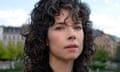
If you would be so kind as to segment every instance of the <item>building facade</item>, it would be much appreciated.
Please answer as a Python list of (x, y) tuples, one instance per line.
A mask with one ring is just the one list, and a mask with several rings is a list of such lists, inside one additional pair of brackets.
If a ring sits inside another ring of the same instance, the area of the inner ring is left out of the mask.
[(6, 44), (10, 41), (14, 41), (12, 42), (17, 43), (19, 41), (23, 41), (23, 39), (21, 35), (20, 36), (21, 28), (22, 27), (13, 27), (7, 26), (9, 27), (4, 26), (0, 26), (0, 40), (1, 40)]
[(4, 39), (3, 38), (3, 26), (0, 26), (0, 40)]

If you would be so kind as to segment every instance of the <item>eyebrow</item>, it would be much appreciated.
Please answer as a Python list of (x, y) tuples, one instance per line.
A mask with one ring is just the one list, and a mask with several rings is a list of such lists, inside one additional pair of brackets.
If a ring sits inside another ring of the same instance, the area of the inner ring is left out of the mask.
[(82, 21), (77, 21), (73, 23), (82, 24)]
[[(57, 22), (54, 24), (58, 24), (63, 25), (67, 23), (63, 22)], [(82, 24), (82, 21), (75, 21), (77, 22), (73, 22), (76, 24)]]
[[(73, 27), (75, 24), (75, 26), (78, 25), (82, 26), (82, 22), (80, 21), (76, 22), (75, 21), (73, 25), (72, 23)], [(67, 26), (68, 25), (64, 22), (56, 22), (55, 25), (63, 25)]]
[(64, 22), (56, 22), (55, 24), (63, 25), (67, 24)]

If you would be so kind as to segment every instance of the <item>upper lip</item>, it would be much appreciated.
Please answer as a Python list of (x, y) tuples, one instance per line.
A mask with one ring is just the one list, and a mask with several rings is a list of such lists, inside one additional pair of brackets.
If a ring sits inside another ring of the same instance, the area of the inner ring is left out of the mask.
[(74, 44), (70, 44), (64, 47), (65, 48), (78, 48), (78, 45)]

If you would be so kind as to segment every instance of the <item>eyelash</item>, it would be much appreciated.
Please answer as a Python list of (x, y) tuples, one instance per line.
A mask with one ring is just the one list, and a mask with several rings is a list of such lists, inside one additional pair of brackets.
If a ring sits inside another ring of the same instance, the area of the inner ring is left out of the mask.
[(74, 29), (81, 30), (83, 28), (80, 26), (75, 26)]
[[(65, 28), (62, 26), (57, 26), (59, 27), (55, 27), (55, 30), (63, 30)], [(83, 28), (80, 26), (74, 26), (73, 28), (76, 30), (81, 30)]]
[(65, 28), (61, 26), (60, 26), (59, 27), (55, 27), (55, 30), (61, 30)]

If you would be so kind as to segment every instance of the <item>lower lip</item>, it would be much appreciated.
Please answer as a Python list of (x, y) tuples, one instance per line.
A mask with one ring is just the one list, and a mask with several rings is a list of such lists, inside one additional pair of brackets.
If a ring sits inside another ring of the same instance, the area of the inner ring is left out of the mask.
[(71, 52), (77, 51), (75, 50), (78, 48), (67, 48), (65, 49)]

